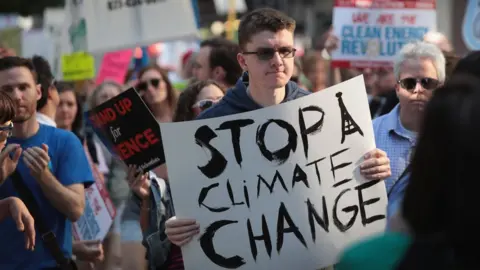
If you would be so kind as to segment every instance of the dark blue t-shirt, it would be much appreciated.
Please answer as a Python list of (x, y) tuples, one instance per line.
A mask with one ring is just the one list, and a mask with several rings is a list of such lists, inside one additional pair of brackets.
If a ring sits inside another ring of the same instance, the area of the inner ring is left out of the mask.
[[(44, 142), (49, 148), (50, 163), (49, 167), (54, 176), (65, 186), (82, 183), (87, 186), (93, 183), (92, 173), (80, 140), (72, 132), (40, 124), (40, 128), (36, 135), (24, 140), (10, 138), (6, 144), (15, 143), (20, 144), (23, 150), (35, 146), (40, 147)], [(18, 231), (12, 219), (8, 218), (0, 223), (1, 242), (0, 247), (0, 269), (40, 269), (48, 267), (55, 267), (56, 263), (49, 251), (45, 249), (40, 233), (37, 230), (35, 250), (29, 251), (25, 249), (24, 233)], [(42, 191), (36, 180), (31, 176), (28, 168), (21, 158), (17, 168), (25, 183), (33, 194), (39, 206), (43, 221), (54, 232), (65, 255), (71, 258), (72, 248), (72, 223), (61, 212), (54, 208)], [(18, 195), (10, 179), (8, 179), (0, 187), (0, 199)]]

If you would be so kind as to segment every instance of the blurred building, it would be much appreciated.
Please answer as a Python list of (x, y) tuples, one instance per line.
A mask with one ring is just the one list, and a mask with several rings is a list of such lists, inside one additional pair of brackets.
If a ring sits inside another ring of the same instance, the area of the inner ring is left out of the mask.
[[(332, 20), (334, 0), (245, 0), (248, 10), (251, 10), (262, 7), (271, 7), (283, 11), (297, 20), (297, 30), (295, 34), (306, 37), (312, 47), (318, 47), (323, 33), (331, 26)], [(445, 34), (452, 42), (458, 55), (462, 55), (468, 51), (462, 35), (462, 27), (468, 2), (478, 2), (475, 0), (436, 0), (437, 8), (437, 30)], [(227, 15), (218, 15), (215, 9), (214, 0), (198, 0), (201, 22), (201, 26), (207, 28), (215, 21), (226, 21)], [(480, 24), (478, 27), (480, 34)], [(243, 14), (238, 14), (239, 17)]]
[[(244, 0), (247, 6), (247, 10), (251, 10), (262, 7), (271, 7), (282, 11), (293, 17), (297, 22), (297, 27), (296, 34), (300, 36), (304, 36), (313, 37), (310, 41), (310, 45), (315, 46), (322, 33), (323, 33), (328, 29), (331, 24), (332, 14), (332, 9), (334, 0), (278, 0)], [(227, 15), (218, 15), (215, 8), (214, 0), (198, 0), (198, 3), (200, 15), (200, 23), (201, 27), (208, 28), (216, 21), (227, 21)], [(241, 17), (241, 13), (236, 16)]]

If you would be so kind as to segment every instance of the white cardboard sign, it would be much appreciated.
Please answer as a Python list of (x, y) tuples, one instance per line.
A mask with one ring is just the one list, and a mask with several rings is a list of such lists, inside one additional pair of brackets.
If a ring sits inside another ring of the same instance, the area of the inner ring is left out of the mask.
[(303, 269), (317, 269), (334, 264), (338, 255), (347, 245), (362, 238), (384, 230), (387, 199), (384, 182), (368, 182), (360, 175), (358, 167), (366, 153), (376, 148), (363, 77), (359, 76), (314, 94), (279, 105), (245, 113), (211, 119), (177, 123), (162, 124), (161, 129), (174, 205), (177, 217), (194, 218), (199, 222), (201, 229), (200, 234), (181, 250), (186, 269), (276, 269), (280, 270)]
[(85, 51), (93, 53), (102, 53), (152, 44), (162, 41), (196, 38), (198, 34), (194, 11), (192, 5), (192, 0), (66, 0), (66, 9), (69, 15), (65, 24), (64, 34), (67, 42), (64, 53), (69, 53), (77, 51)]

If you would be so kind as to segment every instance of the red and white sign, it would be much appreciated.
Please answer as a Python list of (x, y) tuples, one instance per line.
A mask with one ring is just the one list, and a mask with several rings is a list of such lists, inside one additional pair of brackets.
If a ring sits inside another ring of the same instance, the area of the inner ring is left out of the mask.
[(73, 223), (73, 231), (74, 239), (78, 241), (81, 240), (103, 240), (112, 226), (116, 211), (106, 188), (103, 176), (98, 170), (96, 166), (93, 162), (85, 144), (84, 147), (95, 181), (91, 186), (85, 189), (86, 200), (84, 213), (77, 222)]
[(333, 14), (334, 33), (339, 39), (339, 48), (332, 55), (332, 66), (346, 68), (355, 67), (359, 68), (376, 67), (390, 67), (396, 54), (405, 44), (415, 40), (421, 40), (427, 32), (436, 30), (436, 0), (336, 0)]

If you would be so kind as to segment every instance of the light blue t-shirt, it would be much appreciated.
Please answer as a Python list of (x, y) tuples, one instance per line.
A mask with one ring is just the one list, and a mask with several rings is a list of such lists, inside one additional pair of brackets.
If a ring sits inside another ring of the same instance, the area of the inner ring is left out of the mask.
[[(80, 140), (72, 132), (40, 124), (40, 128), (36, 135), (24, 140), (10, 138), (6, 144), (15, 143), (20, 144), (23, 149), (35, 146), (40, 147), (44, 142), (49, 148), (50, 163), (49, 167), (54, 176), (65, 186), (82, 183), (88, 186), (93, 183), (93, 175)], [(29, 270), (55, 267), (56, 263), (49, 251), (45, 249), (40, 233), (37, 230), (35, 250), (31, 251), (25, 249), (24, 233), (18, 231), (12, 219), (8, 218), (0, 223), (1, 242), (0, 249), (0, 269), (20, 269)], [(37, 182), (30, 174), (29, 170), (21, 158), (17, 168), (22, 177), (24, 182), (34, 196), (39, 206), (43, 221), (55, 234), (65, 256), (71, 257), (72, 251), (72, 224), (65, 215), (55, 209), (46, 197)], [(0, 187), (0, 199), (12, 196), (18, 196), (11, 179), (7, 179)]]

